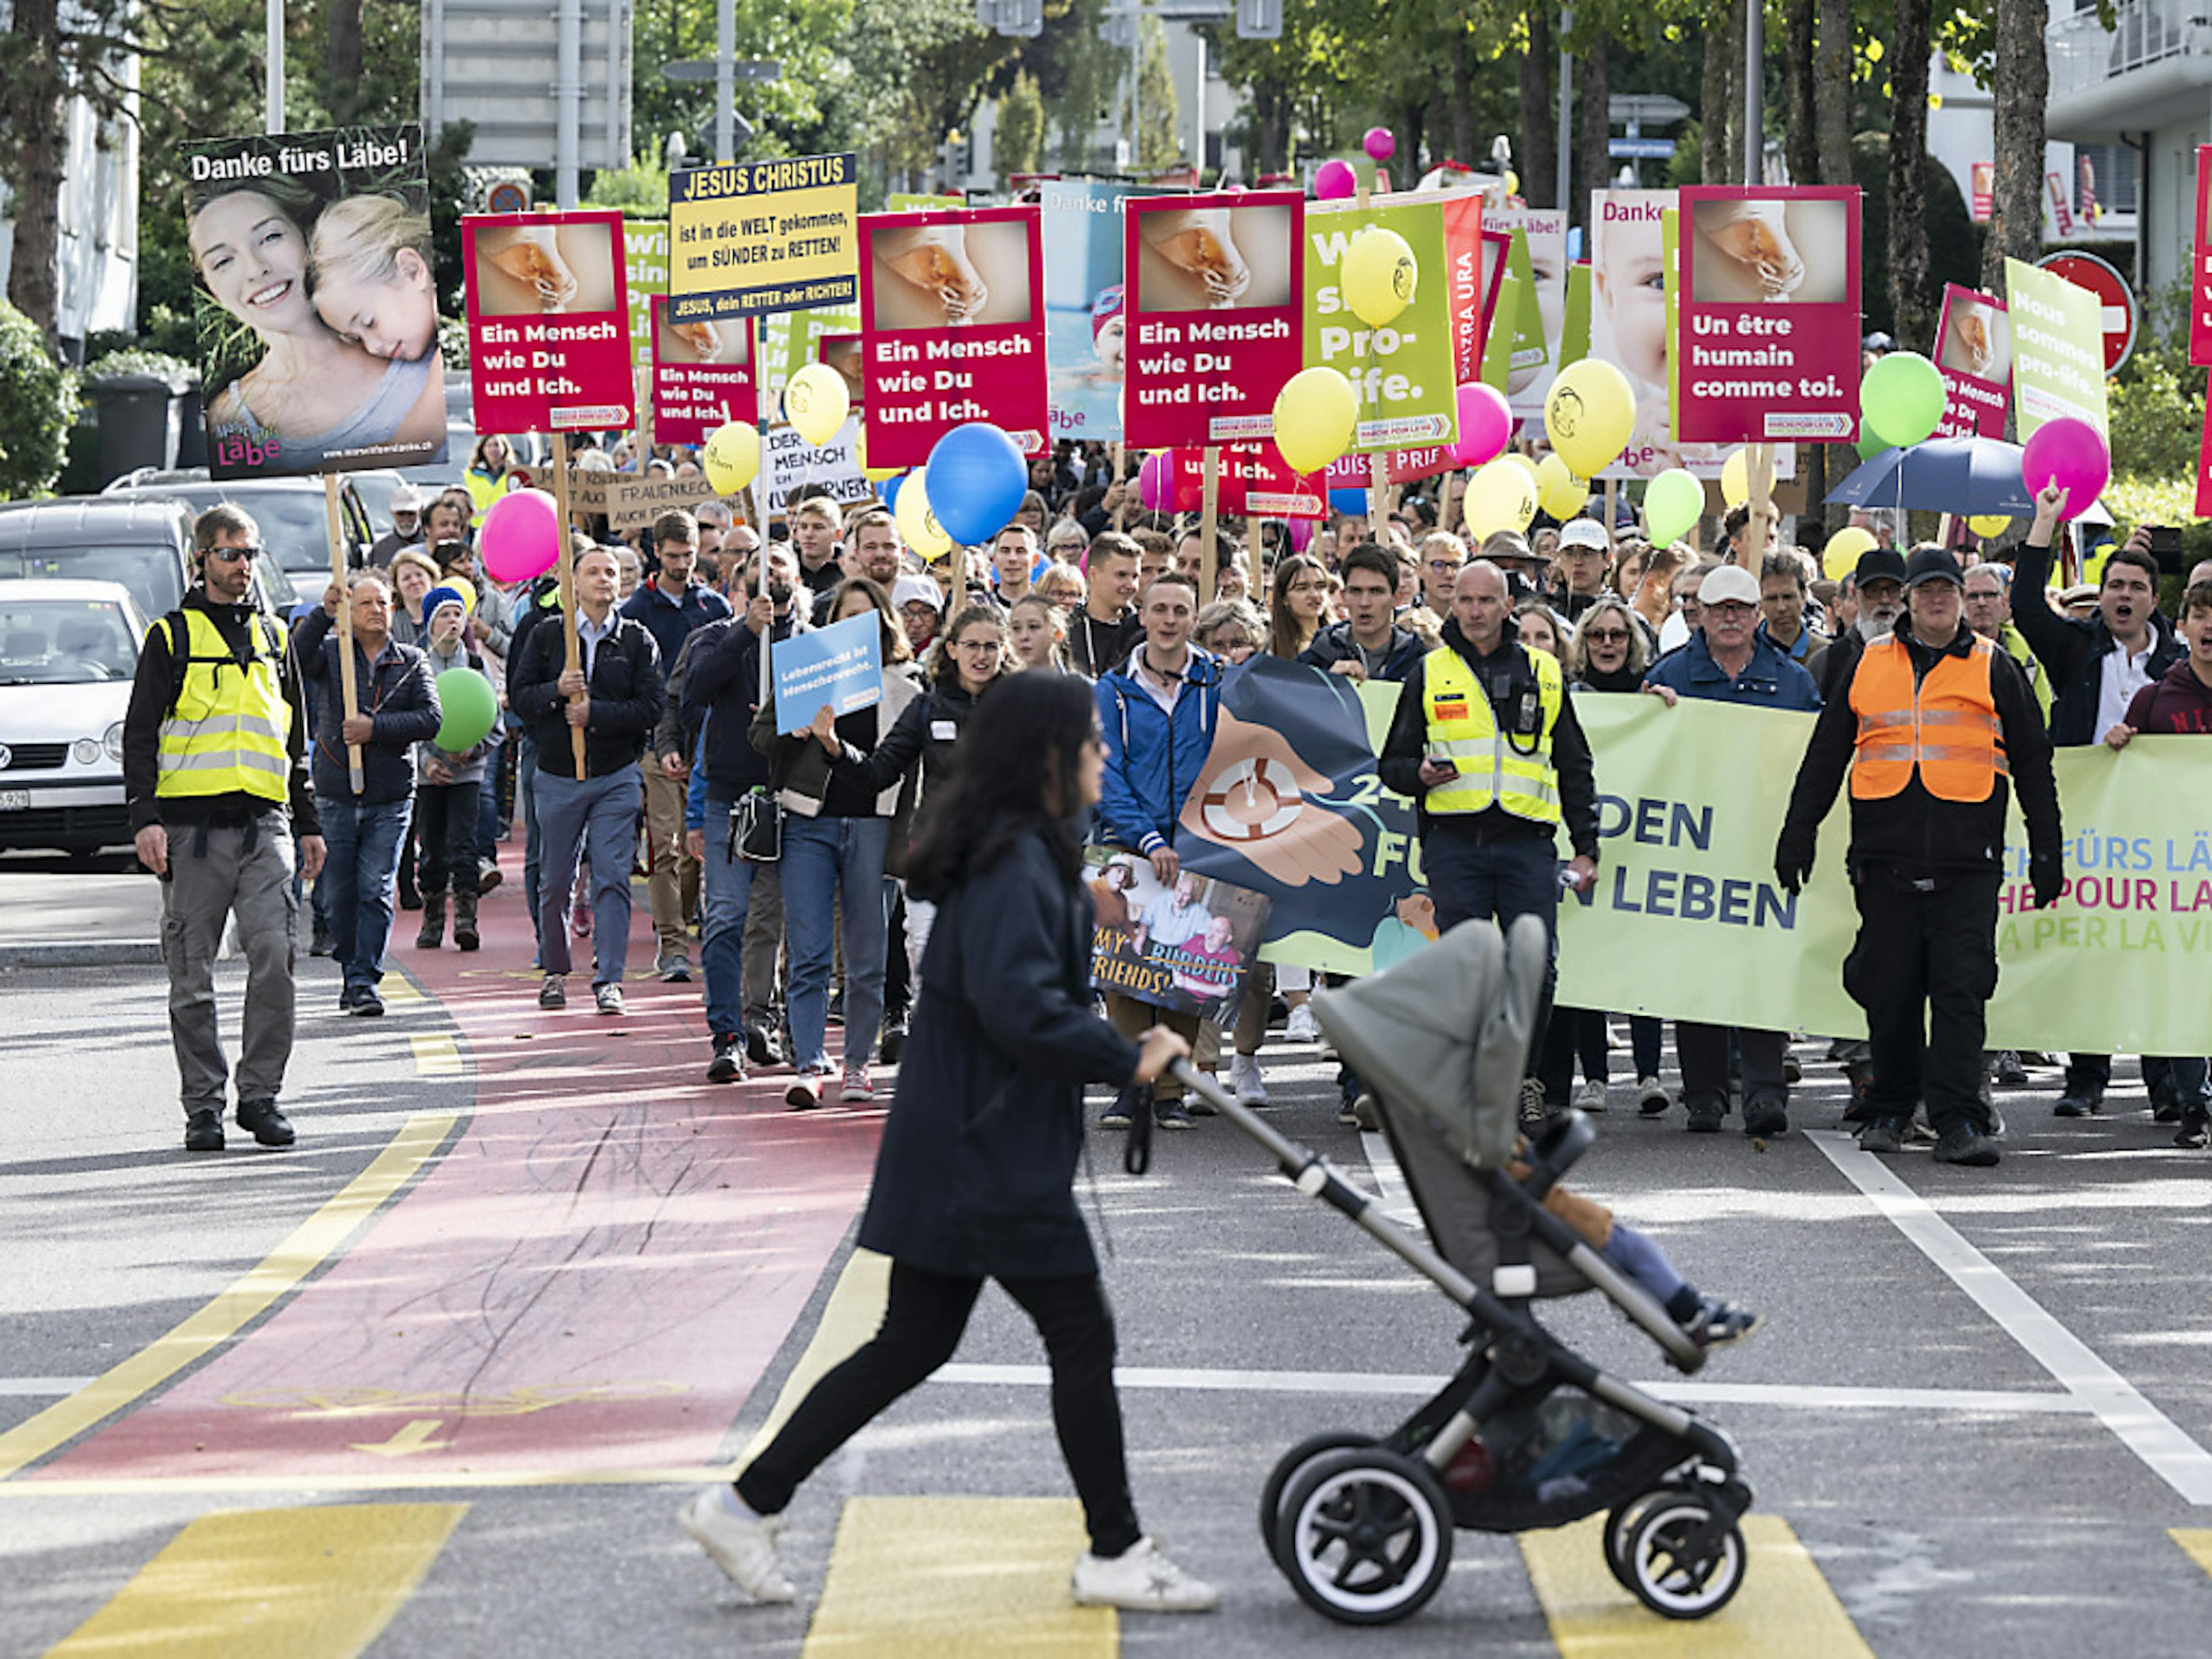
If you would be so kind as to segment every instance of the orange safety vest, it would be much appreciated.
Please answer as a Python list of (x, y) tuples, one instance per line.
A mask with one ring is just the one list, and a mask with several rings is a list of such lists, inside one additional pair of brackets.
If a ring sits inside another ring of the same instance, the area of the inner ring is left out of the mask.
[(1976, 635), (1968, 656), (1943, 654), (1917, 687), (1907, 647), (1893, 635), (1868, 646), (1852, 678), (1848, 701), (1859, 722), (1850, 788), (1853, 799), (1887, 799), (1901, 793), (1917, 766), (1924, 788), (1938, 799), (1964, 803), (1989, 800), (1998, 777), (2009, 775), (2003, 736), (1991, 689), (1992, 644)]

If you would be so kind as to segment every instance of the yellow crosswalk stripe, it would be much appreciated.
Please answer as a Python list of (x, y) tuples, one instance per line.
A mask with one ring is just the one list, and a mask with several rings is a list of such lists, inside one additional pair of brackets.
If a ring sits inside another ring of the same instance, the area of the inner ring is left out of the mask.
[(1705, 1620), (1668, 1621), (1646, 1609), (1615, 1582), (1603, 1558), (1602, 1515), (1567, 1528), (1520, 1535), (1522, 1550), (1561, 1659), (1873, 1659), (1870, 1650), (1790, 1526), (1778, 1516), (1753, 1515), (1741, 1524), (1749, 1554), (1743, 1585), (1728, 1606)]
[(459, 1076), (463, 1070), (459, 1052), (454, 1038), (446, 1035), (413, 1035), (409, 1039), (413, 1054), (417, 1074), (424, 1076)]
[(1079, 1504), (1068, 1499), (904, 1498), (850, 1498), (842, 1510), (821, 1600), (802, 1650), (802, 1659), (1114, 1659), (1119, 1650), (1118, 1616), (1112, 1609), (1076, 1607), (1067, 1584), (1073, 1561), (1087, 1543)]
[(856, 1249), (850, 1255), (826, 1304), (813, 1335), (783, 1384), (767, 1419), (731, 1467), (731, 1479), (742, 1471), (772, 1440), (817, 1380), (872, 1339), (880, 1325), (887, 1305), (890, 1259), (877, 1253)]
[(2195, 1529), (2177, 1528), (2170, 1530), (2169, 1536), (2209, 1575), (2212, 1575), (2212, 1529)]
[(222, 1513), (191, 1522), (100, 1611), (48, 1652), (48, 1659), (353, 1659), (374, 1642), (416, 1589), (469, 1507), (457, 1504), (346, 1505)]
[(377, 988), (380, 997), (388, 1007), (424, 1003), (427, 1000), (422, 991), (402, 974), (387, 972), (382, 983)]

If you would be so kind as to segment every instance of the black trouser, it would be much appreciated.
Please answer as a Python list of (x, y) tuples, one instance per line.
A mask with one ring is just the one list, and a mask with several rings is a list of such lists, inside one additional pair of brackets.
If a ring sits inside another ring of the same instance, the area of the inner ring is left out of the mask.
[[(1556, 1006), (1547, 1030), (1540, 1075), (1547, 1079), (1556, 1076), (1571, 1081), (1574, 1060), (1579, 1058), (1585, 1081), (1604, 1083), (1609, 1079), (1609, 1036), (1607, 1014), (1597, 1010)], [(1630, 1018), (1635, 1078), (1657, 1077), (1661, 1066), (1662, 1021), (1655, 1017), (1638, 1015)]]
[(1918, 878), (1889, 866), (1874, 866), (1853, 872), (1861, 929), (1843, 968), (1844, 988), (1867, 1012), (1874, 1073), (1867, 1094), (1868, 1116), (1904, 1121), (1924, 1099), (1931, 1127), (1939, 1136), (1964, 1123), (1987, 1131), (1990, 1123), (1981, 1095), (1986, 1003), (1999, 978), (1995, 939), (2002, 876), (1998, 871), (1946, 872)]
[(449, 891), (472, 897), (478, 894), (480, 872), (476, 848), (483, 787), (480, 781), (442, 785), (418, 783), (414, 818), (418, 849), (417, 881), (420, 893), (434, 896)]
[(902, 885), (890, 910), (886, 937), (886, 960), (884, 994), (884, 1018), (904, 1020), (909, 1014), (913, 998), (907, 928), (905, 893)]
[[(777, 1514), (787, 1506), (797, 1486), (885, 1408), (949, 1360), (957, 1346), (984, 1280), (941, 1274), (894, 1261), (884, 1319), (874, 1338), (816, 1383), (776, 1437), (735, 1482), (739, 1497), (761, 1515)], [(999, 1282), (1034, 1322), (1046, 1345), (1050, 1366), (1052, 1413), (1063, 1455), (1083, 1507), (1093, 1553), (1104, 1559), (1122, 1555), (1140, 1536), (1127, 1480), (1121, 1413), (1113, 1381), (1115, 1331), (1097, 1274), (1066, 1278), (1001, 1279)]]
[[(2144, 1055), (2140, 1062), (2142, 1078), (2154, 1106), (2173, 1099), (2186, 1107), (2202, 1093), (2203, 1058)], [(2112, 1065), (2111, 1055), (2075, 1054), (2069, 1056), (2064, 1086), (2066, 1094), (2101, 1100), (2110, 1082)]]
[(1788, 1089), (1784, 1066), (1789, 1040), (1784, 1032), (1707, 1024), (1676, 1020), (1675, 1038), (1686, 1105), (1711, 1101), (1725, 1109), (1729, 1097), (1729, 1041), (1736, 1039), (1741, 1064), (1741, 1090), (1746, 1103), (1765, 1095), (1787, 1103)]
[(1559, 1055), (1555, 1065), (1547, 1039), (1557, 976), (1558, 936), (1556, 922), (1560, 867), (1553, 840), (1533, 836), (1484, 842), (1439, 830), (1425, 836), (1421, 850), (1440, 932), (1470, 919), (1494, 920), (1502, 931), (1522, 915), (1534, 915), (1544, 923), (1549, 943), (1549, 954), (1523, 1077), (1540, 1079), (1547, 1103), (1564, 1108), (1571, 1088), (1572, 1052)]

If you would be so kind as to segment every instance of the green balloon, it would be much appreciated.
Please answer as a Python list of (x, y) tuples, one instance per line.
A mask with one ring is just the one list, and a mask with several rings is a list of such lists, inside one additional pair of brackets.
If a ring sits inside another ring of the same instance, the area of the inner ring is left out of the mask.
[(1865, 373), (1861, 390), (1863, 423), (1881, 434), (1889, 447), (1917, 444), (1933, 435), (1941, 422), (1946, 405), (1946, 392), (1941, 372), (1929, 358), (1914, 352), (1898, 351), (1880, 357)]
[(441, 722), (434, 741), (436, 747), (453, 755), (465, 752), (484, 738), (498, 719), (497, 698), (490, 682), (482, 672), (467, 667), (454, 667), (438, 675), (435, 683), (442, 712)]
[(1862, 462), (1870, 460), (1895, 447), (1875, 430), (1870, 422), (1863, 419), (1861, 436), (1856, 446), (1856, 452)]
[(1663, 546), (1676, 541), (1689, 532), (1704, 512), (1705, 498), (1702, 483), (1686, 469), (1676, 468), (1660, 472), (1648, 483), (1644, 503), (1644, 519), (1650, 540), (1656, 546)]

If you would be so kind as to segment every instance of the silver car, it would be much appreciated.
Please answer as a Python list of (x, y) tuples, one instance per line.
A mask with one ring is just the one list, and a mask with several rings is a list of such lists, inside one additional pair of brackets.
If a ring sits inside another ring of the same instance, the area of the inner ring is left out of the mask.
[(82, 854), (131, 842), (121, 771), (123, 726), (146, 623), (127, 588), (115, 581), (24, 579), (0, 583), (0, 848), (56, 848)]

